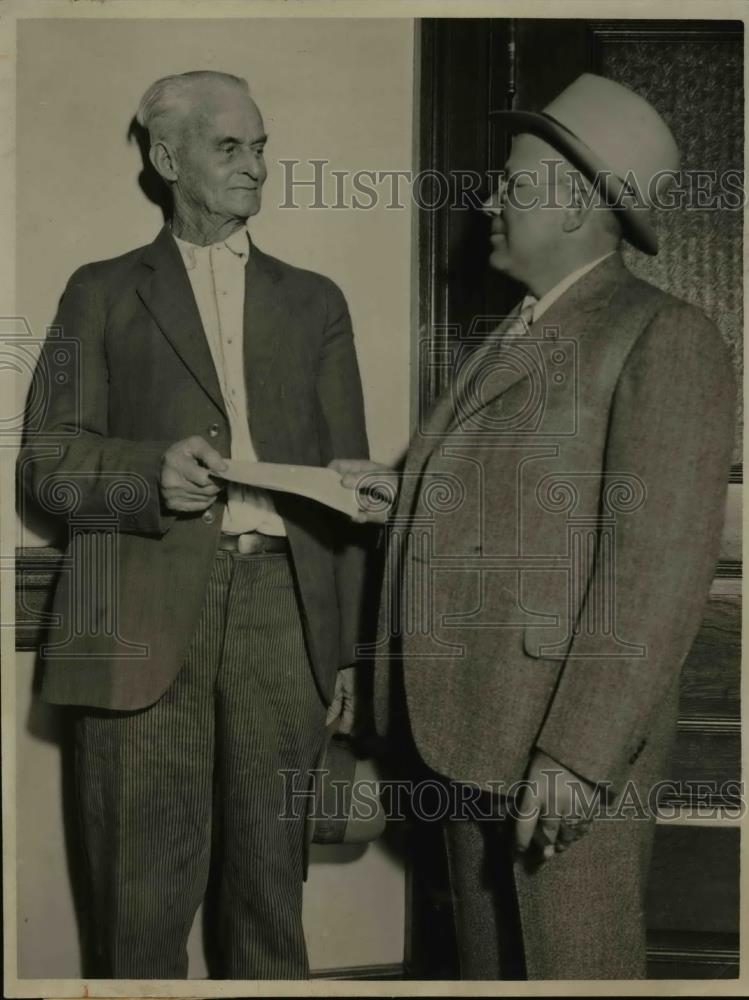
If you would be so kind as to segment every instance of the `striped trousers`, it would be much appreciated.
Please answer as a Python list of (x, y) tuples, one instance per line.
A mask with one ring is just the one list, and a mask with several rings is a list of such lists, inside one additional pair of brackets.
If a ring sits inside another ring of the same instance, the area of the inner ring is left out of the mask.
[(315, 684), (306, 651), (290, 562), (283, 552), (249, 556), (218, 550), (200, 619), (183, 667), (172, 685), (153, 706), (134, 712), (82, 710), (75, 723), (78, 802), (85, 855), (91, 882), (93, 931), (101, 977), (174, 979), (187, 977), (186, 943), (197, 908), (205, 894), (213, 848), (219, 863), (218, 939), (224, 979), (306, 978), (309, 974), (302, 920), (304, 822), (291, 790), (303, 784), (280, 772), (313, 769), (323, 740), (326, 710)]

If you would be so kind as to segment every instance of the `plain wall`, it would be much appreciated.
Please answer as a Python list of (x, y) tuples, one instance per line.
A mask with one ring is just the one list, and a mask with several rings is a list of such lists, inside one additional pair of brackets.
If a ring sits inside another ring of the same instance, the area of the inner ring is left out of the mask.
[[(17, 93), (17, 310), (41, 338), (70, 273), (84, 262), (111, 257), (152, 241), (162, 223), (161, 211), (144, 196), (138, 184), (140, 151), (127, 137), (130, 122), (144, 89), (159, 76), (199, 68), (221, 69), (247, 78), (270, 135), (262, 213), (250, 222), (253, 238), (264, 251), (331, 276), (342, 288), (350, 305), (363, 381), (372, 456), (386, 462), (395, 460), (406, 447), (409, 430), (409, 368), (411, 221), (410, 210), (342, 210), (282, 209), (284, 178), (278, 159), (328, 159), (331, 169), (409, 169), (412, 164), (413, 21), (405, 20), (245, 20), (226, 21), (40, 20), (19, 23)], [(74, 978), (80, 974), (74, 910), (63, 835), (63, 768), (56, 710), (34, 703), (31, 693), (33, 655), (17, 656), (17, 792), (19, 976)], [(305, 896), (305, 920), (313, 969), (401, 962), (404, 936), (404, 875), (400, 859), (379, 842), (362, 851), (317, 850)], [(190, 942), (191, 976), (205, 974), (197, 924)], [(24, 544), (44, 543), (45, 535), (25, 532)], [(300, 175), (311, 175), (311, 167), (299, 166)]]

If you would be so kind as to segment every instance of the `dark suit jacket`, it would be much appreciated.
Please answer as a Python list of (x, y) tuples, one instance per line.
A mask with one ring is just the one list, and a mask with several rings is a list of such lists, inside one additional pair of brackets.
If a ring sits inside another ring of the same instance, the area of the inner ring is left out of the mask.
[(482, 783), (517, 781), (525, 774), (533, 748), (539, 748), (586, 779), (619, 787), (678, 692), (678, 673), (698, 629), (718, 553), (732, 445), (735, 388), (727, 349), (713, 324), (699, 310), (633, 277), (616, 254), (581, 278), (548, 309), (523, 340), (503, 348), (495, 335), (462, 370), (473, 374), (473, 390), (459, 378), (441, 397), (410, 446), (391, 537), (379, 626), (379, 637), (394, 636), (376, 661), (375, 710), (379, 730), (387, 730), (391, 671), (402, 669), (410, 723), (417, 748), (428, 765), (449, 777)]
[[(192, 435), (203, 435), (222, 455), (230, 454), (230, 433), (218, 381), (187, 275), (172, 235), (165, 227), (153, 243), (118, 258), (81, 267), (69, 280), (54, 324), (63, 340), (52, 331), (45, 344), (30, 396), (26, 441), (19, 459), (19, 472), (28, 492), (46, 509), (70, 518), (70, 540), (53, 607), (59, 619), (44, 649), (43, 696), (49, 701), (132, 710), (154, 702), (176, 676), (199, 616), (221, 526), (223, 505), (219, 499), (205, 514), (170, 515), (162, 508), (158, 487), (161, 457), (168, 445)], [(287, 265), (253, 247), (246, 269), (245, 366), (251, 435), (260, 461), (325, 466), (332, 458), (367, 456), (362, 394), (348, 310), (341, 291), (328, 278)], [(310, 657), (322, 698), (330, 700), (337, 668), (352, 663), (358, 632), (365, 557), (348, 520), (320, 505), (288, 495), (276, 495), (277, 508), (286, 523)]]

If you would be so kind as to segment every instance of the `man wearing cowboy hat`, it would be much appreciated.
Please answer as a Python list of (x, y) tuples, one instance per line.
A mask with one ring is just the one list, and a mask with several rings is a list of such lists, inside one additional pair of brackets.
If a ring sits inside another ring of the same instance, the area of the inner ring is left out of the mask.
[(366, 505), (363, 472), (400, 491), (393, 513), (381, 610), (374, 711), (380, 731), (405, 730), (423, 768), (464, 789), (473, 809), (455, 810), (445, 832), (463, 978), (642, 978), (645, 974), (644, 895), (653, 830), (651, 788), (664, 776), (676, 721), (680, 668), (698, 629), (718, 553), (731, 452), (735, 392), (728, 353), (714, 325), (700, 311), (628, 273), (617, 250), (622, 237), (649, 255), (659, 251), (648, 215), (679, 167), (678, 147), (665, 123), (647, 101), (611, 80), (583, 74), (539, 114), (509, 111), (496, 116), (515, 133), (503, 183), (483, 208), (491, 223), (491, 267), (527, 286), (525, 300), (467, 360), (413, 437), (401, 480), (368, 463), (333, 463)]

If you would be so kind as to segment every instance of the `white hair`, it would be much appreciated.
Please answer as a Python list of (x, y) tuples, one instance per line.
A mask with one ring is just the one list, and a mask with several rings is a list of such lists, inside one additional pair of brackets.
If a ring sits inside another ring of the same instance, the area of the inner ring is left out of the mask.
[(137, 122), (148, 132), (151, 145), (158, 141), (174, 139), (191, 109), (190, 96), (195, 86), (207, 82), (220, 83), (243, 87), (249, 96), (249, 86), (246, 80), (228, 73), (206, 70), (200, 70), (167, 76), (155, 81), (146, 91), (141, 99), (136, 115)]

